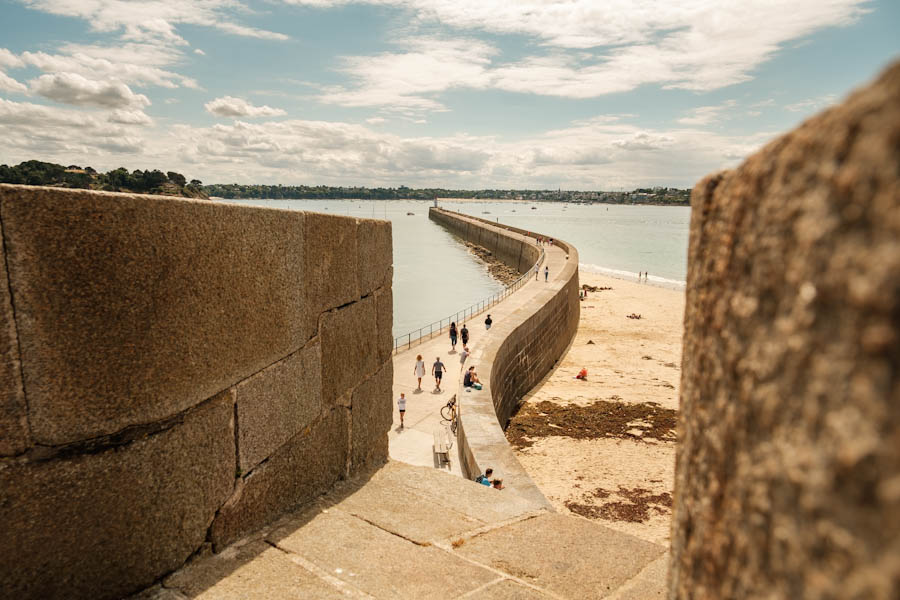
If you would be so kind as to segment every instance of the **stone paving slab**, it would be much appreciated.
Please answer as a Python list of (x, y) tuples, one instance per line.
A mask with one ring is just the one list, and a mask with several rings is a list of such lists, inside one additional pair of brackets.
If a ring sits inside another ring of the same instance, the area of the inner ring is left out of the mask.
[[(420, 546), (337, 509), (328, 509), (309, 518), (305, 514), (295, 523), (289, 522), (268, 535), (267, 539), (282, 550), (296, 554), (335, 577), (376, 598), (453, 598), (481, 586), (496, 577), (494, 573), (433, 546)], [(417, 518), (415, 514), (410, 514), (408, 518)]]
[(291, 555), (261, 540), (257, 540), (243, 545), (235, 545), (218, 554), (194, 563), (164, 581), (165, 588), (175, 589), (190, 598), (200, 600), (242, 600), (247, 598), (281, 600), (304, 600), (311, 598), (326, 600), (347, 598), (338, 588), (331, 588), (318, 577), (292, 560)]
[(449, 502), (439, 503), (431, 496), (417, 492), (400, 481), (375, 478), (360, 489), (339, 502), (333, 507), (351, 514), (388, 531), (420, 544), (424, 544), (449, 538), (484, 526), (487, 522), (455, 510)]
[(612, 595), (608, 600), (650, 600), (667, 598), (667, 574), (669, 558), (669, 553), (665, 554), (648, 565), (631, 580), (625, 584)]
[(509, 579), (502, 579), (489, 585), (490, 586), (478, 590), (465, 597), (481, 600), (549, 600), (554, 597), (533, 589)]
[(555, 514), (546, 514), (493, 530), (468, 540), (455, 551), (461, 555), (568, 598), (581, 600), (589, 598), (605, 598), (640, 572), (647, 564), (663, 555), (665, 548), (579, 518)]
[(486, 523), (499, 523), (532, 512), (541, 508), (514, 494), (505, 494), (505, 490), (498, 490), (458, 478), (450, 477), (437, 470), (405, 465), (397, 461), (392, 461), (373, 476), (368, 485), (382, 483), (387, 486), (405, 487), (428, 499), (428, 502), (448, 507)]

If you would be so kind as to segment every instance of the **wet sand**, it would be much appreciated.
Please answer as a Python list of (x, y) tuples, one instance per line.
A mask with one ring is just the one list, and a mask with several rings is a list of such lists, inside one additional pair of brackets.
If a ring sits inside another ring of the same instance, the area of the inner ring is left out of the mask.
[[(675, 456), (674, 418), (678, 407), (684, 303), (684, 292), (602, 276), (581, 271), (580, 283), (613, 289), (589, 293), (582, 305), (580, 325), (573, 343), (557, 367), (527, 396), (519, 417), (512, 420), (507, 434), (522, 464), (556, 509), (563, 513), (574, 513), (650, 541), (668, 545)], [(582, 367), (588, 370), (587, 381), (573, 379)], [(627, 318), (633, 314), (641, 315), (640, 319)]]

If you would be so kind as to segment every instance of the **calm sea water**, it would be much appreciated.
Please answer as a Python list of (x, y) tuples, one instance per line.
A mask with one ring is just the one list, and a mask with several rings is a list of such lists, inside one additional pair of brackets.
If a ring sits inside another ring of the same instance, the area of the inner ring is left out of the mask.
[[(651, 283), (673, 287), (683, 287), (686, 274), (686, 259), (690, 210), (686, 207), (595, 205), (588, 206), (521, 202), (459, 202), (441, 201), (442, 207), (558, 237), (577, 246), (582, 269), (634, 280), (638, 271), (648, 271)], [(427, 218), (429, 202), (415, 201), (289, 200), (230, 200), (235, 203), (390, 220), (393, 226), (394, 275), (393, 282), (394, 316), (394, 335), (398, 336), (450, 315), (503, 289), (451, 234)]]

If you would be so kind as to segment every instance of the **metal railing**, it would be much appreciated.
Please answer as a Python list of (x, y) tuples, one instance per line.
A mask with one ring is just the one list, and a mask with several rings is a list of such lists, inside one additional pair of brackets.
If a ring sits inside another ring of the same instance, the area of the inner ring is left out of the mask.
[(449, 329), (450, 322), (460, 323), (461, 319), (467, 319), (480, 313), (495, 305), (523, 286), (530, 276), (534, 274), (536, 269), (545, 259), (545, 251), (542, 247), (541, 253), (535, 264), (515, 281), (504, 289), (488, 298), (478, 302), (451, 315), (395, 338), (392, 354), (409, 349), (415, 344), (421, 343), (425, 339), (430, 340), (436, 335), (440, 335), (445, 328)]

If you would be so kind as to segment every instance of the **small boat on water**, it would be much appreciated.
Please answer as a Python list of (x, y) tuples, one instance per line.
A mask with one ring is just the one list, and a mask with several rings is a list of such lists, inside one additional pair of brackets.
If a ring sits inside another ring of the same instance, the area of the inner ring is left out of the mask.
[(408, 212), (406, 213), (408, 216), (412, 216), (416, 214), (413, 212)]
[(491, 214), (490, 211), (483, 211), (482, 214)]
[(538, 208), (534, 206), (533, 207), (532, 205), (531, 210), (535, 210)]

